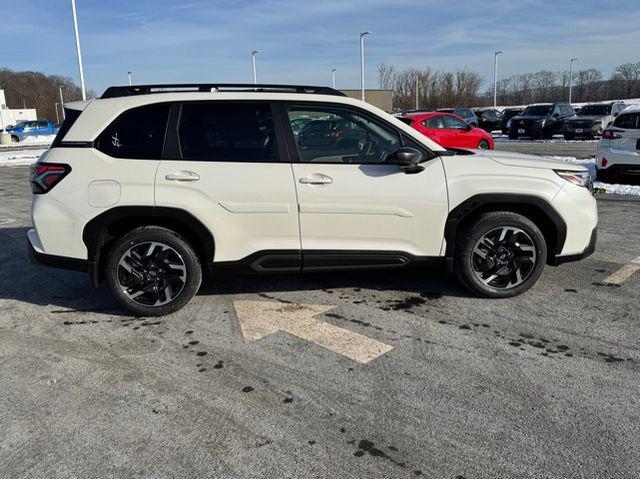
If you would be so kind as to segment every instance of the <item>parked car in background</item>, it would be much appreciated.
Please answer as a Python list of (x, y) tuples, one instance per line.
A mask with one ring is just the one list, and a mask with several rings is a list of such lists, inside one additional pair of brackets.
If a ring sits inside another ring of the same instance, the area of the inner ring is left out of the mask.
[(550, 138), (554, 135), (563, 133), (563, 127), (565, 119), (574, 115), (574, 111), (572, 107), (569, 103), (548, 103), (542, 104), (531, 105), (525, 108), (521, 114), (512, 118), (508, 134), (510, 139), (516, 139), (520, 137)]
[(489, 133), (496, 130), (500, 130), (502, 125), (502, 113), (496, 109), (490, 108), (486, 108), (488, 109), (475, 110), (476, 117), (478, 118), (479, 124), (478, 126)]
[(510, 121), (512, 118), (521, 114), (524, 108), (507, 108), (502, 111), (502, 120), (501, 129), (503, 134), (507, 135), (509, 131)]
[(473, 126), (455, 115), (449, 113), (439, 112), (424, 112), (422, 113), (411, 113), (398, 116), (400, 120), (422, 133), (442, 146), (448, 148), (493, 149), (494, 143), (492, 136), (484, 130)]
[(45, 136), (57, 134), (58, 128), (55, 123), (47, 120), (38, 120), (36, 121), (26, 121), (20, 122), (12, 128), (6, 130), (11, 136), (13, 141), (16, 142), (23, 141), (25, 138), (33, 136)]
[(572, 140), (577, 137), (584, 137), (591, 138), (597, 136), (601, 136), (604, 129), (609, 126), (620, 112), (626, 108), (625, 104), (621, 102), (613, 102), (609, 103), (605, 103), (589, 104), (582, 107), (579, 113), (565, 120), (563, 130), (565, 139)]
[(362, 141), (366, 140), (366, 135), (362, 128), (355, 124), (338, 117), (332, 118), (328, 118), (308, 121), (300, 131), (297, 136), (300, 148), (307, 148), (320, 149), (324, 148), (337, 149), (351, 148), (358, 145)]
[(596, 166), (598, 179), (605, 182), (614, 182), (618, 178), (624, 175), (640, 176), (640, 104), (626, 108), (616, 117), (611, 125), (603, 131), (602, 136), (597, 147), (597, 159)]
[(478, 118), (472, 110), (468, 108), (458, 107), (452, 109), (446, 108), (437, 110), (438, 112), (449, 113), (453, 114), (467, 122), (475, 127), (479, 126)]

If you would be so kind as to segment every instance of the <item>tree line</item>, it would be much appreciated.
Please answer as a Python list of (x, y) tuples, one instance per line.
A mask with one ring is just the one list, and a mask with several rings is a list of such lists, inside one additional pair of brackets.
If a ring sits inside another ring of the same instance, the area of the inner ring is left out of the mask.
[[(71, 78), (54, 75), (46, 75), (42, 73), (29, 71), (18, 72), (5, 68), (0, 68), (0, 89), (4, 89), (8, 108), (14, 109), (35, 108), (40, 119), (56, 120), (56, 103), (60, 103), (60, 88), (63, 96), (65, 102), (81, 100), (81, 89), (75, 84)], [(96, 95), (90, 90), (87, 94), (90, 98)], [(61, 111), (58, 104), (58, 114), (62, 122)]]
[[(384, 63), (378, 65), (378, 74), (379, 88), (393, 90), (394, 110), (416, 109), (416, 100), (419, 109), (433, 109), (460, 106), (477, 107), (493, 105), (493, 82), (484, 92), (480, 91), (484, 78), (476, 72), (466, 69), (460, 69), (453, 72), (432, 70), (431, 68), (417, 69), (413, 68), (401, 70)], [(541, 70), (537, 72), (513, 75), (497, 80), (497, 105), (524, 105), (543, 102), (568, 101), (569, 92), (569, 71), (558, 71)], [(601, 71), (594, 68), (582, 69), (573, 73), (572, 103), (603, 101), (614, 99), (640, 98), (640, 62), (623, 64), (616, 67), (608, 79), (605, 79)]]

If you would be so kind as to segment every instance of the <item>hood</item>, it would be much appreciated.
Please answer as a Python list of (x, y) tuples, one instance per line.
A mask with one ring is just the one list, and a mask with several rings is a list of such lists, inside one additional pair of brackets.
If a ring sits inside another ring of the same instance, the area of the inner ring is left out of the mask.
[(534, 120), (534, 121), (547, 119), (550, 117), (548, 116), (530, 116), (532, 115), (524, 116), (519, 115), (512, 117), (512, 121), (525, 120)]
[(584, 120), (591, 121), (600, 121), (607, 115), (587, 116), (585, 116), (575, 115), (567, 119), (567, 121), (573, 121), (575, 120), (580, 121)]
[(543, 169), (548, 169), (570, 171), (587, 171), (587, 169), (579, 164), (546, 158), (541, 156), (491, 150), (487, 151), (482, 151), (478, 150), (476, 153), (477, 156), (485, 157), (507, 166)]

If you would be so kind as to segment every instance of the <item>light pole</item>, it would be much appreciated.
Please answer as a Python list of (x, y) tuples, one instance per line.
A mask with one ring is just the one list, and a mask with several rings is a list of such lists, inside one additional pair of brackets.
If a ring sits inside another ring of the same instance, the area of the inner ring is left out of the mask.
[(332, 69), (331, 69), (332, 87), (334, 90), (336, 87), (336, 69), (334, 68)]
[(494, 94), (493, 105), (494, 109), (496, 108), (497, 104), (497, 59), (498, 55), (503, 53), (503, 51), (495, 51), (494, 54)]
[(365, 102), (365, 71), (364, 48), (364, 37), (372, 33), (372, 32), (367, 31), (360, 33), (360, 52), (361, 74), (361, 100)]
[(128, 71), (128, 80), (129, 86), (132, 86), (133, 81), (132, 78), (132, 72), (130, 71)]
[(570, 60), (569, 81), (569, 103), (571, 103), (572, 99), (572, 91), (573, 71), (573, 63), (579, 59), (577, 58), (573, 58)]
[(256, 60), (256, 55), (262, 51), (255, 50), (251, 52), (252, 58), (252, 65), (253, 79), (253, 83), (257, 85), (257, 79)]
[(75, 0), (71, 0), (74, 26), (76, 44), (78, 61), (79, 72), (80, 78), (82, 98), (83, 101), (86, 100), (86, 94), (84, 78), (83, 66), (79, 35), (78, 25), (77, 18), (76, 5)]
[(58, 105), (60, 104), (57, 102), (55, 102), (55, 106), (56, 120), (56, 124), (58, 124), (60, 123), (59, 118)]
[(419, 75), (416, 71), (415, 86), (415, 109), (418, 110), (419, 110)]
[(62, 115), (63, 121), (64, 121), (66, 116), (64, 108), (64, 102), (62, 90), (62, 87), (59, 87), (60, 105), (61, 105)]

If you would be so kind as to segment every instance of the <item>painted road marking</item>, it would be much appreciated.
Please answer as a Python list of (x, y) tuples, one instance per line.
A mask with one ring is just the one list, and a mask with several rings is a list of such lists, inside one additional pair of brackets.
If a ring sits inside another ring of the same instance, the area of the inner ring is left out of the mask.
[(626, 264), (617, 271), (603, 280), (603, 283), (608, 284), (612, 284), (619, 285), (630, 277), (636, 272), (640, 269), (640, 257), (638, 257), (633, 260), (630, 263)]
[(245, 341), (257, 341), (278, 331), (284, 331), (303, 339), (310, 341), (334, 352), (340, 354), (360, 363), (365, 364), (390, 351), (394, 348), (381, 342), (343, 328), (338, 327), (314, 318), (314, 316), (324, 313), (335, 308), (330, 306), (260, 301), (234, 301), (234, 305)]

